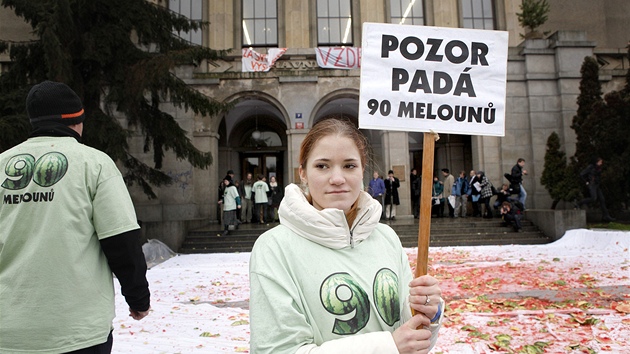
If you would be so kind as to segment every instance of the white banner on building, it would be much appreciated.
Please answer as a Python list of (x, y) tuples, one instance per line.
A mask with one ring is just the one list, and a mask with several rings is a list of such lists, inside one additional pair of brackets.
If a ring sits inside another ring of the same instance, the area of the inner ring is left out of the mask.
[(363, 50), (360, 87), (359, 128), (370, 129), (427, 132), (472, 135), (505, 136), (505, 110), (508, 32), (497, 31), (370, 23), (363, 23)]
[(269, 54), (261, 54), (257, 52), (250, 48), (242, 48), (242, 72), (268, 72), (277, 60), (279, 58), (286, 52), (287, 48), (271, 48), (267, 50)]
[(361, 48), (353, 47), (319, 47), (315, 49), (317, 62), (319, 67), (333, 69), (355, 69), (361, 67)]

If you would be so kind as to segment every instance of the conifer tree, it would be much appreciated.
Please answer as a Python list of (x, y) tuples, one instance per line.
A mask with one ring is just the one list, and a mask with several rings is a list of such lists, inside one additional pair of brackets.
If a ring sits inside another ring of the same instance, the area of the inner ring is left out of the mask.
[(595, 153), (604, 159), (605, 165), (602, 174), (602, 189), (605, 195), (607, 203), (612, 209), (619, 209), (624, 205), (628, 206), (630, 199), (630, 183), (628, 177), (630, 171), (630, 95), (624, 90), (611, 92), (605, 95), (603, 103), (595, 105), (590, 117), (593, 143)]
[(599, 67), (595, 58), (586, 56), (581, 68), (581, 78), (579, 87), (580, 93), (577, 99), (578, 108), (577, 113), (573, 118), (571, 128), (576, 132), (576, 149), (574, 161), (578, 170), (587, 166), (593, 156), (594, 150), (593, 142), (590, 129), (593, 123), (588, 121), (594, 105), (602, 102), (602, 89), (599, 80)]
[[(172, 116), (162, 109), (163, 101), (204, 116), (215, 115), (228, 107), (205, 96), (188, 86), (174, 74), (174, 67), (181, 65), (197, 65), (203, 61), (215, 59), (226, 53), (194, 45), (172, 34), (178, 32), (188, 32), (209, 25), (192, 21), (146, 0), (2, 0), (1, 5), (11, 9), (33, 27), (33, 32), (39, 40), (22, 43), (11, 43), (9, 51), (12, 62), (9, 71), (0, 75), (0, 152), (28, 138), (30, 130), (24, 102), (32, 84), (45, 80), (65, 82), (76, 91), (83, 102), (87, 117), (82, 142), (103, 151), (125, 167), (124, 176), (128, 184), (138, 183), (149, 197), (155, 197), (151, 187), (169, 183), (171, 178), (160, 170), (166, 150), (172, 151), (178, 159), (185, 159), (195, 167), (204, 168), (213, 163), (210, 154), (198, 150)], [(153, 165), (149, 166), (130, 154), (127, 139), (129, 133), (117, 120), (123, 115), (128, 125), (144, 135), (144, 151), (153, 153)], [(0, 50), (7, 48), (7, 43), (0, 42)]]
[(516, 14), (520, 25), (526, 28), (527, 30), (526, 34), (520, 36), (526, 39), (535, 38), (542, 38), (543, 34), (538, 31), (538, 28), (546, 22), (548, 18), (548, 14), (550, 10), (550, 6), (547, 0), (523, 0), (520, 6), (521, 12)]
[(547, 138), (547, 146), (544, 161), (544, 167), (541, 179), (541, 183), (548, 191), (552, 199), (551, 209), (555, 209), (559, 201), (563, 199), (566, 191), (562, 189), (562, 183), (564, 179), (567, 167), (566, 154), (560, 150), (560, 140), (559, 136), (555, 131)]
[(601, 86), (598, 79), (598, 65), (594, 58), (586, 57), (582, 69), (582, 79), (580, 83), (580, 94), (578, 98), (578, 111), (573, 120), (572, 128), (575, 130), (577, 139), (575, 155), (570, 166), (573, 176), (577, 176), (596, 157), (603, 157), (605, 164), (602, 176), (602, 187), (607, 203), (615, 210), (625, 205), (626, 209), (630, 201), (630, 181), (627, 177), (630, 172), (630, 118), (630, 69), (626, 75), (626, 82), (622, 90), (609, 92), (602, 98)]

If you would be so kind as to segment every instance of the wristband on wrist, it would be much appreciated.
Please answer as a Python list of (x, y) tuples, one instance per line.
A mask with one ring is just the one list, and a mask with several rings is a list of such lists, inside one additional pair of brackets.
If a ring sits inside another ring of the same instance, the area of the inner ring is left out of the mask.
[(438, 310), (436, 314), (430, 321), (432, 324), (439, 320), (440, 316), (441, 318), (442, 311), (442, 307), (441, 303), (442, 302), (438, 303)]

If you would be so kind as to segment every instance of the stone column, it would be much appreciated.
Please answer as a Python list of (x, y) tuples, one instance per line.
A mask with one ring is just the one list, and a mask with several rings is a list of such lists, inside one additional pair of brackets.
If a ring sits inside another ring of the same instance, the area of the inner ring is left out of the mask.
[(218, 145), (219, 135), (214, 132), (204, 131), (194, 132), (193, 139), (193, 143), (199, 150), (209, 152), (213, 159), (213, 163), (206, 169), (193, 169), (194, 193), (193, 197), (195, 203), (198, 207), (198, 214), (200, 218), (211, 220), (216, 220), (216, 213), (218, 196), (218, 192), (216, 182), (220, 178), (218, 174)]
[(287, 137), (287, 160), (288, 160), (286, 165), (288, 169), (286, 172), (287, 177), (286, 182), (287, 184), (291, 183), (295, 183), (299, 185), (301, 181), (298, 174), (299, 162), (300, 147), (306, 135), (310, 129), (290, 129), (286, 131)]

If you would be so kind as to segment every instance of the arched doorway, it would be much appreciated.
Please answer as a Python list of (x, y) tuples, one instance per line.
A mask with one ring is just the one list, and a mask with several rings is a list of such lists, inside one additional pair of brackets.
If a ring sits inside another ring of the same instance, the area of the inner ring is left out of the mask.
[(258, 98), (250, 99), (246, 98), (237, 103), (229, 113), (219, 127), (219, 162), (220, 170), (233, 170), (236, 179), (244, 179), (248, 173), (252, 173), (255, 180), (260, 173), (269, 180), (274, 175), (280, 184), (285, 182), (287, 139), (286, 132), (287, 128), (280, 110), (270, 103)]

